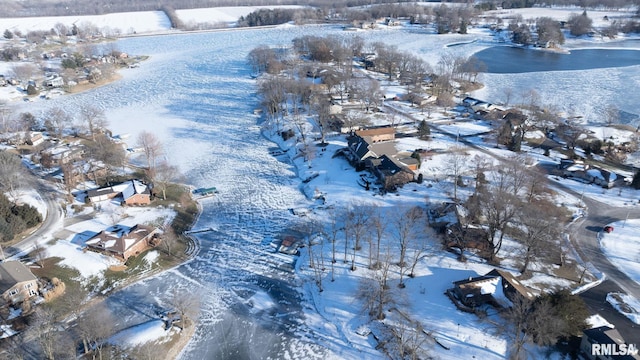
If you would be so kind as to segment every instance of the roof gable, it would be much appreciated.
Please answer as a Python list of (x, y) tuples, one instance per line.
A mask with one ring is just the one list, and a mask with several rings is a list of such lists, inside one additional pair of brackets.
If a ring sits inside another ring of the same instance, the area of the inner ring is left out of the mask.
[(4, 293), (6, 291), (18, 283), (26, 281), (30, 281), (37, 280), (36, 276), (30, 271), (30, 269), (18, 261), (5, 261), (0, 264), (0, 292)]

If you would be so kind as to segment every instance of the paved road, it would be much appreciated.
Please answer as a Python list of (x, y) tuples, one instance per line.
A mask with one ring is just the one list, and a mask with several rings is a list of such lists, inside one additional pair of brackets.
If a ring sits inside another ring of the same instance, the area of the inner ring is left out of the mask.
[[(571, 224), (568, 229), (571, 242), (583, 261), (590, 263), (598, 270), (606, 275), (607, 280), (601, 284), (585, 292), (580, 295), (592, 312), (600, 314), (608, 321), (613, 324), (627, 342), (634, 343), (640, 342), (640, 326), (635, 324), (612, 307), (606, 300), (607, 294), (613, 292), (624, 292), (640, 300), (640, 285), (618, 269), (603, 253), (598, 241), (598, 237), (604, 225), (620, 220), (640, 218), (640, 207), (636, 205), (623, 208), (613, 207), (607, 204), (584, 196), (583, 201), (589, 210), (587, 216)], [(555, 185), (563, 190), (575, 196), (580, 197), (579, 193), (560, 184)]]

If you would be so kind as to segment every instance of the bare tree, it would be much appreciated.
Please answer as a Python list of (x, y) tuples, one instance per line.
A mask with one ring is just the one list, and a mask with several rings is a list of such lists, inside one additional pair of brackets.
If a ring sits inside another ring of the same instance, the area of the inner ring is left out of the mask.
[(178, 236), (175, 231), (170, 225), (165, 225), (167, 226), (163, 226), (163, 232), (161, 242), (161, 248), (170, 256), (174, 256), (173, 251), (178, 242)]
[[(369, 258), (369, 269), (376, 267), (377, 269), (380, 260), (380, 256), (381, 242), (385, 235), (387, 230), (388, 224), (389, 223), (386, 214), (384, 214), (382, 209), (378, 206), (375, 206), (373, 212), (371, 219), (371, 222), (373, 226), (372, 231), (375, 237), (376, 243), (376, 260), (374, 265), (372, 262), (372, 250), (370, 245)], [(373, 237), (368, 237), (371, 239)]]
[(323, 95), (319, 93), (314, 93), (312, 97), (312, 106), (316, 113), (317, 117), (317, 126), (320, 132), (321, 136), (321, 144), (326, 144), (326, 134), (329, 130), (331, 126), (331, 113), (330, 109), (331, 105), (329, 101), (323, 97)]
[(35, 66), (30, 63), (23, 63), (19, 64), (13, 65), (12, 70), (14, 77), (20, 81), (23, 85), (27, 83), (33, 76), (36, 70)]
[(82, 341), (85, 354), (92, 352), (94, 354), (93, 358), (103, 359), (103, 349), (108, 338), (113, 335), (115, 320), (112, 315), (110, 310), (105, 305), (101, 304), (89, 309), (78, 318), (77, 324), (77, 328)]
[(363, 277), (359, 285), (358, 290), (359, 298), (361, 298), (364, 310), (374, 319), (381, 320), (385, 318), (385, 307), (391, 306), (402, 297), (401, 295), (392, 292), (388, 284), (388, 280), (391, 263), (391, 256), (390, 251), (387, 247), (387, 249), (379, 262), (377, 269), (371, 271), (371, 275), (367, 277)]
[(338, 235), (340, 228), (339, 221), (338, 219), (340, 215), (334, 210), (332, 210), (329, 215), (329, 224), (325, 232), (327, 238), (331, 243), (331, 257), (332, 255), (331, 264), (331, 282), (335, 281), (334, 274), (334, 265), (336, 262), (336, 243)]
[(437, 96), (436, 100), (436, 104), (439, 106), (444, 108), (444, 112), (446, 113), (448, 109), (454, 106), (455, 106), (455, 102), (453, 98), (453, 94), (448, 92), (442, 92)]
[(12, 117), (13, 113), (11, 109), (8, 105), (6, 101), (0, 101), (0, 132), (5, 133), (13, 130), (13, 124)]
[(475, 185), (474, 194), (476, 194), (486, 182), (485, 173), (490, 168), (490, 164), (487, 158), (479, 155), (475, 155), (472, 161), (472, 165), (475, 176)]
[(28, 334), (24, 335), (28, 338), (30, 337), (36, 339), (44, 358), (48, 360), (54, 360), (57, 358), (65, 359), (75, 357), (75, 346), (68, 332), (60, 330), (58, 314), (50, 309), (43, 307), (37, 307), (35, 314), (31, 316), (33, 321), (28, 329)]
[(485, 187), (479, 192), (477, 197), (480, 211), (485, 216), (488, 227), (489, 233), (487, 240), (489, 247), (491, 260), (495, 260), (495, 256), (499, 253), (508, 223), (513, 219), (518, 209), (521, 205), (521, 201), (510, 192), (499, 186), (494, 185)]
[(103, 110), (95, 106), (91, 105), (85, 105), (81, 107), (79, 115), (81, 120), (85, 125), (91, 137), (95, 142), (95, 136), (97, 132), (103, 130), (108, 126), (108, 122), (106, 118)]
[(462, 174), (466, 171), (467, 167), (468, 158), (463, 147), (455, 146), (450, 149), (450, 152), (447, 156), (447, 161), (449, 173), (451, 177), (453, 177), (454, 192), (453, 196), (454, 202), (458, 202), (458, 187), (461, 182)]
[(87, 151), (93, 161), (89, 161), (90, 164), (94, 173), (94, 181), (97, 181), (97, 174), (95, 171), (104, 165), (106, 167), (105, 182), (109, 182), (109, 176), (113, 173), (115, 168), (123, 167), (126, 159), (126, 155), (125, 151), (121, 145), (115, 142), (106, 134), (101, 134), (94, 136), (94, 141), (87, 141)]
[(20, 157), (5, 150), (0, 151), (0, 188), (9, 193), (12, 197), (17, 198), (19, 194), (19, 191), (25, 183), (25, 179), (28, 178), (27, 173), (22, 165)]
[(511, 87), (507, 87), (503, 90), (505, 98), (504, 103), (505, 106), (509, 106), (513, 97), (513, 90)]
[(380, 88), (378, 81), (374, 79), (365, 78), (359, 81), (353, 83), (353, 88), (352, 94), (362, 105), (366, 112), (370, 112), (370, 109), (378, 105), (383, 97), (383, 94)]
[(563, 222), (556, 206), (545, 201), (540, 201), (530, 204), (519, 209), (517, 216), (519, 232), (516, 237), (523, 247), (521, 256), (523, 264), (520, 270), (522, 274), (528, 271), (530, 263), (536, 258), (544, 254), (548, 254), (551, 250), (555, 248), (554, 241), (559, 240), (562, 229), (561, 225)]
[(58, 138), (61, 138), (64, 132), (69, 126), (71, 124), (72, 120), (68, 113), (62, 109), (58, 107), (53, 107), (46, 112), (44, 116), (44, 124), (46, 129), (53, 135)]
[(156, 168), (158, 159), (163, 153), (163, 148), (162, 144), (156, 135), (152, 133), (146, 131), (142, 131), (137, 138), (137, 145), (142, 148), (147, 162), (147, 168), (150, 172), (154, 172)]
[(419, 207), (410, 207), (397, 212), (393, 220), (393, 226), (394, 234), (398, 242), (400, 251), (398, 264), (400, 277), (398, 286), (401, 288), (405, 287), (403, 280), (407, 265), (407, 252), (411, 245), (416, 240), (419, 229), (422, 227), (420, 222), (425, 221), (423, 210)]
[(525, 155), (517, 154), (512, 156), (503, 162), (502, 168), (508, 178), (508, 184), (511, 191), (514, 196), (519, 196), (521, 192), (526, 186), (530, 173), (527, 167), (533, 164), (532, 159)]
[(530, 203), (533, 201), (534, 197), (548, 190), (547, 183), (548, 185), (548, 180), (545, 172), (541, 169), (537, 167), (534, 167), (528, 171), (528, 175), (525, 180), (526, 197), (526, 201)]
[(396, 352), (400, 355), (402, 359), (419, 360), (417, 359), (429, 358), (428, 352), (424, 347), (427, 345), (431, 345), (430, 339), (425, 332), (423, 326), (418, 322), (405, 317), (402, 314), (400, 320), (393, 328), (392, 334), (394, 335), (393, 342)]
[(413, 251), (410, 257), (410, 270), (409, 277), (414, 279), (415, 275), (415, 269), (420, 260), (428, 254), (433, 252), (435, 250), (434, 245), (431, 240), (436, 237), (435, 236), (431, 227), (429, 227), (425, 218), (425, 221), (421, 223), (417, 223), (416, 226), (418, 233), (414, 242)]
[(197, 295), (200, 290), (192, 291), (188, 291), (185, 289), (174, 289), (170, 295), (169, 302), (180, 315), (180, 320), (185, 328), (196, 321), (200, 310), (200, 297)]
[(154, 183), (162, 192), (163, 200), (166, 200), (166, 190), (168, 186), (171, 182), (176, 181), (181, 177), (178, 167), (174, 165), (172, 165), (165, 161), (161, 161), (157, 166), (154, 172)]
[(607, 125), (611, 126), (619, 121), (620, 117), (620, 112), (618, 108), (616, 106), (612, 105), (608, 105), (605, 110), (604, 113), (605, 120)]
[(369, 121), (367, 117), (359, 111), (348, 111), (343, 115), (344, 126), (350, 131), (356, 130), (365, 126), (369, 124)]
[(266, 46), (260, 46), (252, 50), (251, 50), (247, 58), (254, 72), (259, 73), (267, 72), (274, 62), (277, 61), (277, 56), (275, 50)]
[(574, 36), (581, 36), (587, 34), (592, 30), (592, 26), (593, 22), (588, 16), (585, 9), (582, 14), (571, 14), (567, 22), (570, 28), (570, 34)]
[(564, 43), (565, 39), (561, 29), (560, 22), (551, 18), (547, 17), (541, 17), (536, 19), (536, 23), (538, 38), (538, 45), (545, 47), (555, 47)]
[(285, 87), (285, 82), (278, 77), (270, 78), (261, 80), (258, 84), (258, 92), (262, 99), (261, 104), (270, 120), (276, 120), (276, 130), (279, 131), (281, 127), (281, 121), (284, 115), (284, 110), (286, 107), (285, 102), (286, 98)]

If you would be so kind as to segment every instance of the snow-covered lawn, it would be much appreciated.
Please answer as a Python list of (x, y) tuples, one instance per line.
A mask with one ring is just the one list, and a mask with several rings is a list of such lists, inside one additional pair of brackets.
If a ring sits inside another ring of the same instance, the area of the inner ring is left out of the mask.
[(600, 233), (600, 245), (610, 262), (640, 285), (640, 219), (628, 219), (630, 220), (614, 222), (610, 224), (614, 229), (611, 233), (603, 232)]
[[(71, 233), (66, 239), (58, 239), (51, 245), (46, 247), (46, 257), (61, 257), (60, 265), (75, 269), (79, 272), (81, 278), (77, 279), (83, 283), (95, 276), (100, 277), (109, 267), (123, 264), (112, 257), (90, 251), (84, 251), (86, 240), (109, 227), (116, 224), (132, 227), (137, 224), (152, 224), (159, 226), (170, 223), (176, 213), (172, 210), (167, 208), (141, 207), (123, 207), (111, 201), (103, 201), (95, 205), (99, 210), (93, 213), (91, 219), (78, 222), (66, 227), (64, 233)], [(145, 260), (151, 263), (157, 259), (157, 252), (152, 251), (145, 255)]]
[(622, 314), (628, 318), (634, 323), (640, 325), (640, 301), (626, 294), (618, 293), (608, 293), (606, 300), (615, 308)]

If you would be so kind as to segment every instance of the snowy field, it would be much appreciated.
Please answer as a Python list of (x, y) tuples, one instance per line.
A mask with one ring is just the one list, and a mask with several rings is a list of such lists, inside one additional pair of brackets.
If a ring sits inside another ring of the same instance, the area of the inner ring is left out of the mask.
[[(29, 31), (48, 31), (55, 28), (57, 24), (62, 24), (70, 28), (75, 24), (80, 27), (90, 24), (102, 30), (103, 35), (112, 36), (117, 34), (126, 35), (171, 31), (171, 24), (169, 19), (163, 11), (142, 11), (140, 12), (129, 12), (98, 15), (72, 16), (42, 17), (8, 18), (0, 18), (0, 30), (8, 29), (13, 32), (18, 31), (25, 33)], [(185, 25), (208, 24), (216, 24), (233, 25), (240, 17), (261, 9), (270, 9), (274, 6), (236, 6), (234, 7), (224, 7), (189, 9), (176, 10), (176, 14)], [(278, 6), (278, 8), (299, 8), (302, 6)]]

